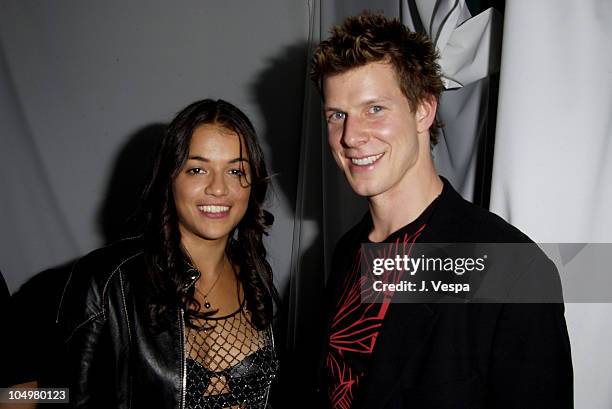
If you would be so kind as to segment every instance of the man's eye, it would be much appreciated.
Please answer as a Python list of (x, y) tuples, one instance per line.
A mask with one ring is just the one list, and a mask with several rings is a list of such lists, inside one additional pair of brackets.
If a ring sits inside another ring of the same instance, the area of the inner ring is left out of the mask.
[(187, 171), (188, 174), (196, 175), (197, 174), (203, 174), (207, 172), (204, 169), (200, 168), (192, 168)]
[(342, 121), (346, 118), (346, 113), (342, 112), (334, 112), (329, 116), (328, 120), (333, 122)]
[(384, 109), (380, 106), (375, 106), (377, 105), (370, 107), (368, 110), (369, 113), (374, 114), (375, 114), (382, 111)]

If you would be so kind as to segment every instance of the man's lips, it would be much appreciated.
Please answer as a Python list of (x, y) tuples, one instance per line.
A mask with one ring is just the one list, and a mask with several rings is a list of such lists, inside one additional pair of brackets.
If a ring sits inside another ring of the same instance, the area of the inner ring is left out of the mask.
[(356, 157), (351, 157), (350, 159), (352, 164), (356, 166), (368, 166), (373, 164), (381, 158), (384, 154), (384, 152), (382, 153), (358, 158)]

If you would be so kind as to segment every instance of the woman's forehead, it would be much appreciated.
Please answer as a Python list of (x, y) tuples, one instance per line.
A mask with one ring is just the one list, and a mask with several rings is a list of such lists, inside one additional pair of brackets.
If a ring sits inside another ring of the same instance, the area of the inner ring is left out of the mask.
[(190, 156), (196, 154), (211, 159), (223, 160), (224, 159), (231, 160), (241, 156), (243, 157), (247, 155), (244, 139), (235, 132), (225, 127), (215, 124), (205, 124), (197, 127), (194, 131), (191, 140), (189, 152)]

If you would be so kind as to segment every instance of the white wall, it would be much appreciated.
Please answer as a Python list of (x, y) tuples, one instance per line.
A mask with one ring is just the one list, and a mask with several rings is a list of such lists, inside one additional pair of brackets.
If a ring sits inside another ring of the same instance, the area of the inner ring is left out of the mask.
[(0, 177), (0, 267), (12, 292), (32, 274), (80, 255), (103, 244), (104, 240), (98, 218), (109, 191), (109, 184), (116, 164), (131, 139), (143, 127), (167, 122), (188, 103), (206, 97), (223, 98), (242, 108), (253, 121), (264, 143), (271, 171), (281, 173), (276, 179), (276, 198), (270, 203), (277, 220), (270, 236), (271, 261), (282, 286), (289, 270), (296, 176), (305, 71), (308, 10), (307, 3), (281, 0), (246, 1), (161, 1), (1, 0), (0, 12), (0, 126), (2, 173)]

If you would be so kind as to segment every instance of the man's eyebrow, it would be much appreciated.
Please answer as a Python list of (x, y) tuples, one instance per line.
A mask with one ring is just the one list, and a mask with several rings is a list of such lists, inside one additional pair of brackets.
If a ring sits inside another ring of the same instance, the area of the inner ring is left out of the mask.
[[(386, 96), (382, 96), (380, 97), (370, 98), (358, 104), (361, 107), (370, 105), (383, 103), (391, 101), (391, 98), (385, 97)], [(339, 108), (329, 105), (331, 106), (324, 106), (324, 111), (334, 111), (345, 112), (340, 108)]]
[(342, 109), (331, 106), (325, 106), (324, 109), (324, 111), (338, 111), (342, 112)]
[(365, 106), (374, 104), (387, 102), (391, 99), (383, 96), (382, 97), (378, 97), (365, 100), (365, 101), (360, 104), (361, 106)]

